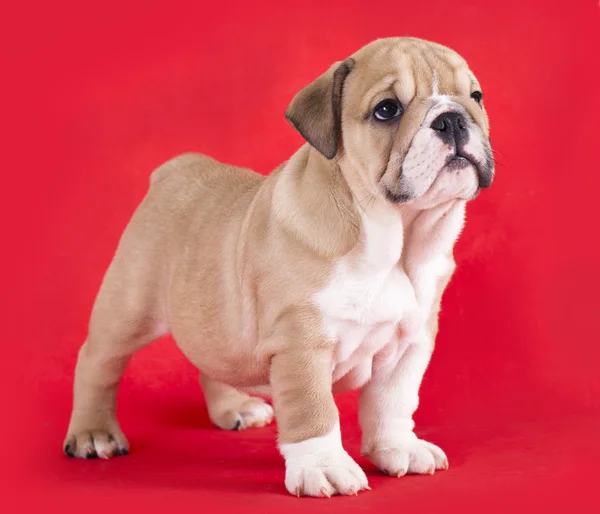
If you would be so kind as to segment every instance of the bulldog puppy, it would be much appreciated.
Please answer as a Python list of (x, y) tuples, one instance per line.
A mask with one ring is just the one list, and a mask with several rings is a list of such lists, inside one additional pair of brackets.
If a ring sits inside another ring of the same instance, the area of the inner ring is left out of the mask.
[(396, 478), (407, 473), (431, 474), (449, 465), (443, 450), (415, 436), (412, 416), (418, 405), (418, 389), (434, 348), (441, 296), (455, 267), (451, 251), (464, 223), (465, 204), (492, 182), (494, 164), (480, 85), (462, 57), (444, 46), (408, 37), (376, 40), (342, 62), (338, 62), (294, 97), (285, 116), (308, 142), (268, 177), (195, 154), (181, 155), (153, 171), (148, 192), (125, 231), (103, 281), (93, 309), (87, 340), (80, 350), (75, 375), (73, 411), (64, 446), (67, 456), (108, 458), (128, 453), (128, 444), (115, 415), (118, 383), (132, 354), (170, 332), (185, 355), (198, 367), (211, 420), (220, 428), (237, 430), (271, 423), (272, 407), (248, 391), (271, 395), (278, 422), (280, 450), (286, 463), (285, 485), (290, 494), (312, 496), (350, 495), (369, 488), (364, 472), (342, 446), (334, 392), (359, 388), (359, 418), (363, 433), (362, 452), (382, 471)]

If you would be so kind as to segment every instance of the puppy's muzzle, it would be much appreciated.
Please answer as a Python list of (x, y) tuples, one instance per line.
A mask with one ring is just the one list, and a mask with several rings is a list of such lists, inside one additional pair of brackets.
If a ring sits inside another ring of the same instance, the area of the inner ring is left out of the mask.
[(493, 178), (493, 159), (490, 151), (486, 158), (484, 163), (465, 151), (465, 145), (468, 143), (470, 135), (469, 128), (467, 121), (461, 113), (457, 112), (445, 112), (436, 117), (431, 124), (431, 128), (436, 131), (437, 135), (454, 150), (447, 163), (448, 169), (459, 169), (467, 166), (471, 164), (476, 168), (478, 176), (479, 188), (486, 188), (490, 186)]

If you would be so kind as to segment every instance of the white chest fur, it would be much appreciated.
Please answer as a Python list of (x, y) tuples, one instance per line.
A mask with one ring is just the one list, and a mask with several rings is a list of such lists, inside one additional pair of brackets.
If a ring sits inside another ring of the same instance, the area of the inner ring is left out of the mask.
[(315, 302), (322, 314), (324, 328), (328, 337), (336, 344), (333, 368), (333, 381), (343, 380), (345, 389), (359, 387), (370, 379), (373, 356), (385, 346), (391, 344), (401, 345), (413, 341), (424, 327), (435, 296), (438, 279), (449, 271), (451, 262), (448, 256), (463, 225), (464, 215), (464, 202), (455, 202), (419, 213), (409, 224), (398, 213), (384, 222), (362, 217), (362, 242), (338, 263), (328, 285), (315, 296)]

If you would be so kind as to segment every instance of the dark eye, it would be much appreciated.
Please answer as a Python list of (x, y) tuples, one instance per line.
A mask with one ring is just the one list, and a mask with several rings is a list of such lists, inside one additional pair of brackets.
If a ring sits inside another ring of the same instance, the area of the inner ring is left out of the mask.
[(483, 97), (483, 95), (481, 91), (475, 91), (471, 93), (471, 98), (479, 104), (481, 104)]
[(380, 121), (387, 121), (397, 117), (402, 114), (402, 108), (396, 101), (392, 100), (385, 100), (376, 105), (373, 114), (376, 119)]

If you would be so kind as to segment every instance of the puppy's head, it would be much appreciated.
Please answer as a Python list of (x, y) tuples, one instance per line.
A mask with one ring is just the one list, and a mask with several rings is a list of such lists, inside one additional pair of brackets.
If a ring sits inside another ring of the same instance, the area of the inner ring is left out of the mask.
[(470, 199), (493, 182), (494, 164), (490, 145), (488, 123), (480, 85), (462, 57), (444, 46), (412, 38), (380, 39), (368, 45), (343, 62), (334, 64), (327, 72), (298, 93), (291, 102), (286, 117), (311, 145), (329, 159), (342, 156), (357, 169), (366, 188), (393, 203), (410, 203), (418, 207), (427, 208), (451, 199)]

